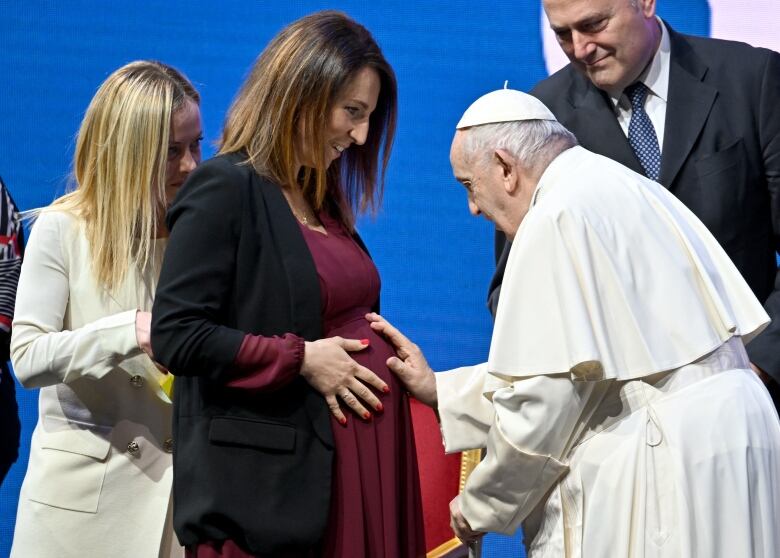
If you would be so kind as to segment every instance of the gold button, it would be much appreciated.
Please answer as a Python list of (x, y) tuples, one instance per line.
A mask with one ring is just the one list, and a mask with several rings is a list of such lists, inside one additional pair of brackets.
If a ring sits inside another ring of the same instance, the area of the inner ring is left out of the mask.
[(128, 453), (135, 456), (136, 455), (140, 452), (140, 448), (139, 444), (135, 441), (132, 441), (128, 443), (127, 448)]
[(173, 444), (174, 442), (172, 438), (168, 438), (163, 442), (163, 447), (164, 451), (168, 453), (172, 453), (173, 449)]
[(133, 387), (138, 388), (142, 387), (145, 381), (143, 377), (139, 375), (135, 375), (130, 378), (130, 382)]

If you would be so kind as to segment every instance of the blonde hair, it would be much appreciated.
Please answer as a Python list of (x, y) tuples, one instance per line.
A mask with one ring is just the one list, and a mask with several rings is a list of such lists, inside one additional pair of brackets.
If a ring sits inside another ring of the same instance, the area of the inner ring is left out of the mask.
[(135, 61), (113, 72), (101, 85), (88, 107), (78, 133), (73, 166), (76, 189), (54, 201), (50, 208), (67, 211), (81, 218), (90, 250), (93, 272), (98, 282), (111, 290), (121, 285), (131, 264), (144, 268), (151, 257), (152, 240), (156, 235), (159, 212), (164, 210), (167, 151), (172, 115), (189, 100), (199, 104), (199, 95), (187, 78), (174, 68), (156, 61)]
[[(354, 222), (353, 212), (374, 208), (380, 198), (396, 125), (397, 89), (395, 75), (372, 36), (365, 28), (339, 11), (322, 11), (297, 20), (282, 30), (269, 44), (258, 58), (228, 111), (221, 141), (220, 153), (244, 152), (255, 171), (282, 186), (301, 187), (304, 196), (317, 211), (326, 204), (350, 228)], [(324, 136), (336, 98), (360, 70), (367, 67), (374, 69), (380, 77), (380, 92), (377, 106), (369, 119), (369, 133), (364, 146), (353, 145), (326, 169)], [(314, 163), (314, 168), (304, 168), (300, 177), (296, 175), (296, 154), (299, 149), (306, 152)], [(377, 169), (380, 150), (382, 154), (381, 174)]]

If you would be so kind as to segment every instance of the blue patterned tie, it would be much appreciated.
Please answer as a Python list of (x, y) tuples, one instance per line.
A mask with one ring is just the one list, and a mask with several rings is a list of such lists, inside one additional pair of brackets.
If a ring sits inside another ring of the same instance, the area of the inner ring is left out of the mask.
[(625, 92), (632, 106), (632, 114), (628, 131), (628, 140), (648, 178), (657, 181), (660, 173), (661, 157), (658, 141), (653, 125), (644, 108), (644, 102), (649, 90), (643, 83), (637, 82), (627, 87)]

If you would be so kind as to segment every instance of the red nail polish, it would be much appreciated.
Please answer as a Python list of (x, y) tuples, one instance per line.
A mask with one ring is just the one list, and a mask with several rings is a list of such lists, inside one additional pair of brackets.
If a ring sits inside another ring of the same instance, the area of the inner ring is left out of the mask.
[(390, 389), (389, 386), (384, 386), (382, 389), (383, 392), (386, 393), (390, 393)]
[(384, 409), (382, 403), (378, 403), (376, 407), (376, 411), (381, 412), (383, 412)]
[(346, 425), (347, 421), (348, 420), (344, 417), (343, 417), (339, 419), (339, 423), (342, 425)]
[(366, 420), (370, 420), (371, 418), (371, 414), (369, 412), (365, 412), (363, 415), (363, 418)]
[(369, 339), (361, 339), (360, 341), (362, 345), (369, 345), (370, 342)]

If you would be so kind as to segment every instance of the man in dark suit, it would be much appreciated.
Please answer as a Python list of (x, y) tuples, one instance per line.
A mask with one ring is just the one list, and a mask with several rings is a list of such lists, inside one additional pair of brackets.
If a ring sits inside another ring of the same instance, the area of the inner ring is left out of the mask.
[[(780, 54), (740, 43), (678, 34), (655, 15), (655, 0), (544, 0), (544, 9), (561, 46), (571, 63), (539, 84), (531, 91), (550, 108), (560, 122), (575, 134), (583, 147), (611, 158), (660, 182), (692, 210), (717, 238), (772, 318), (772, 324), (746, 347), (755, 371), (766, 383), (778, 406), (778, 383), (780, 379), (780, 276), (775, 255), (780, 245)], [(498, 266), (490, 288), (489, 305), (494, 315), (508, 250), (501, 237), (497, 237)]]
[(20, 436), (20, 424), (16, 399), (14, 381), (8, 367), (11, 323), (13, 314), (16, 290), (20, 272), (23, 247), (23, 230), (21, 226), (17, 209), (0, 177), (0, 485), (11, 466), (17, 460)]

